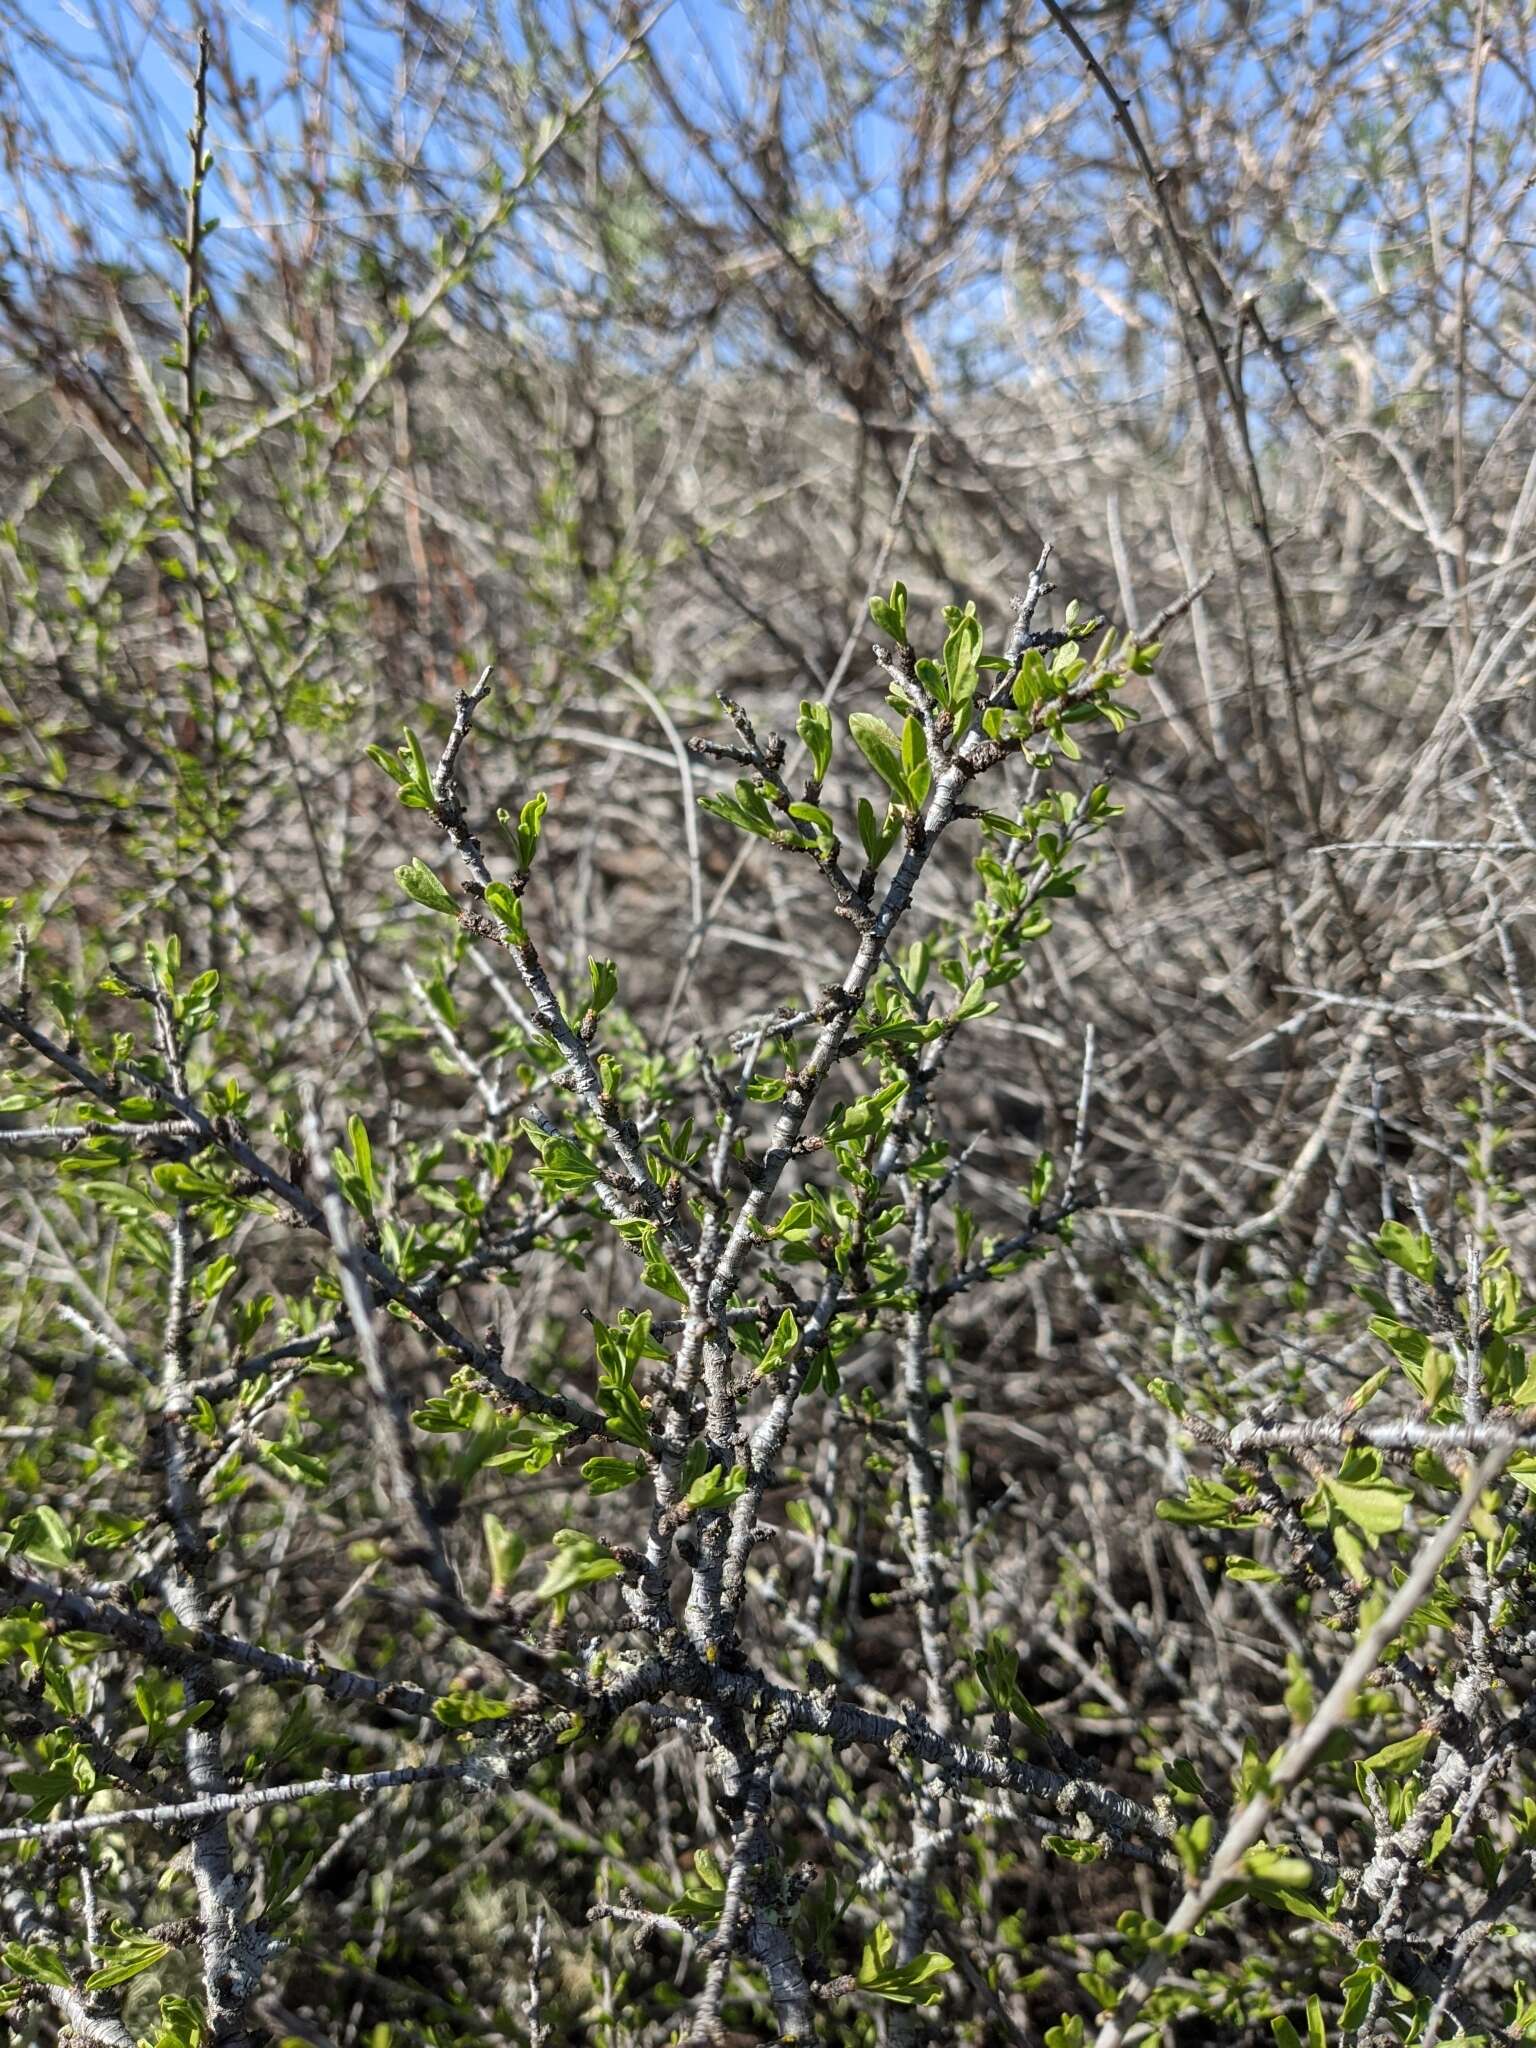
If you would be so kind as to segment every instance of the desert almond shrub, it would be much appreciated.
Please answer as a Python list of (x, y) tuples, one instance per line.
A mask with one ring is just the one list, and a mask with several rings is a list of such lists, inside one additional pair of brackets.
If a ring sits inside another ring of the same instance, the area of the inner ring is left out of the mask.
[[(1081, 1157), (1039, 1158), (1004, 1229), (953, 1133), (978, 1035), (1120, 811), (1082, 759), (1092, 727), (1121, 729), (1159, 649), (1076, 614), (1046, 628), (1043, 559), (995, 653), (971, 604), (928, 634), (899, 583), (873, 606), (884, 710), (801, 705), (795, 738), (758, 731), (740, 706), (696, 751), (724, 768), (703, 809), (800, 866), (848, 966), (820, 995), (669, 1043), (628, 1010), (612, 960), (561, 973), (540, 948), (562, 815), (539, 791), (488, 810), (468, 790), (491, 673), (460, 694), (447, 732), (370, 750), (415, 833), (387, 928), (435, 1036), (439, 1090), (368, 1097), (373, 1072), (272, 1071), (175, 934), (111, 940), (85, 983), (49, 972), (48, 933), (22, 928), (8, 1031), (5, 1151), (31, 1234), (11, 1323), (0, 1690), (16, 1760), (6, 1782), (4, 2002), (20, 2037), (181, 2048), (262, 2039), (619, 2041), (1132, 2039), (1489, 2041), (1518, 2035), (1533, 2005), (1518, 1976), (1536, 1821), (1524, 1778), (1532, 1587), (1524, 1490), (1536, 1468), (1521, 1286), (1486, 1229), (1452, 1252), (1422, 1215), (1359, 1247), (1355, 1319), (1384, 1360), (1367, 1378), (1304, 1346), (1284, 1395), (1255, 1406), (1210, 1333), (1180, 1344), (1177, 1291), (1146, 1268), (1170, 1341), (1126, 1386), (1131, 1431), (1171, 1475), (1159, 1514), (1205, 1602), (1220, 1585), (1243, 1601), (1213, 1689), (1187, 1687), (1172, 1647), (1131, 1628), (1152, 1687), (1127, 1723), (1114, 1671), (1090, 1671), (1101, 1716), (1069, 1715), (1021, 1648), (1104, 1588), (1022, 1566), (1007, 1484), (979, 1498), (954, 1384), (956, 1311), (1038, 1262), (1071, 1257), (1074, 1223), (1100, 1199)], [(966, 849), (963, 915), (925, 915), (927, 886)], [(1090, 1118), (1092, 1041), (1070, 1088)]]
[[(860, 2041), (1499, 2042), (1530, 2029), (1529, 1368), (1527, 1364), (1530, 644), (1529, 10), (965, 9), (740, 10), (743, 100), (722, 106), (683, 11), (480, 10), (451, 35), (413, 0), (294, 11), (273, 98), (242, 79), (247, 10), (101, 5), (99, 62), (79, 64), (71, 10), (3, 8), (7, 196), (0, 218), (0, 832), (17, 936), (0, 1138), (7, 1411), (0, 1432), (3, 1992), (24, 2042)], [(1085, 614), (1048, 628), (1043, 565), (992, 658), (968, 607), (1038, 549), (1036, 520), (1131, 626), (1209, 567), (1176, 671), (1150, 673), (1160, 623), (1108, 642)], [(152, 72), (168, 58), (192, 163), (160, 149)], [(877, 600), (872, 662), (847, 610), (899, 557), (914, 589)], [(868, 119), (902, 158), (871, 184)]]

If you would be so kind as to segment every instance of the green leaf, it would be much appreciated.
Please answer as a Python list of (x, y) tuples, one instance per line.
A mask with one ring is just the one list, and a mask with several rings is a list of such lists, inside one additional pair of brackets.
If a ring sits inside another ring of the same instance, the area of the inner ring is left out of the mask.
[(609, 1456), (598, 1456), (587, 1460), (581, 1467), (582, 1476), (588, 1483), (589, 1490), (595, 1497), (620, 1490), (632, 1484), (640, 1475), (643, 1468), (638, 1461), (623, 1460)]
[(673, 1911), (679, 1917), (692, 1920), (710, 1921), (718, 1918), (725, 1898), (725, 1879), (717, 1860), (710, 1850), (701, 1846), (695, 1851), (693, 1874), (680, 1899), (674, 1902)]
[(6, 1943), (0, 1957), (9, 1973), (27, 1980), (66, 1989), (73, 1989), (69, 1972), (57, 1951), (43, 1944), (24, 1945), (15, 1941)]
[(1305, 1891), (1313, 1882), (1313, 1866), (1308, 1859), (1294, 1852), (1259, 1843), (1249, 1850), (1243, 1860), (1244, 1871), (1253, 1881), (1266, 1885), (1283, 1887), (1295, 1891)]
[(982, 646), (982, 627), (969, 605), (965, 614), (956, 621), (944, 644), (944, 665), (947, 682), (948, 704), (958, 732), (963, 730), (979, 679), (978, 663)]
[(433, 871), (418, 858), (414, 858), (411, 862), (395, 869), (395, 877), (402, 890), (416, 902), (437, 913), (457, 917), (458, 906)]
[(1437, 1263), (1431, 1241), (1427, 1235), (1410, 1230), (1400, 1222), (1388, 1221), (1372, 1240), (1381, 1256), (1425, 1285), (1431, 1284), (1435, 1278)]
[(968, 983), (962, 993), (960, 1001), (948, 1020), (952, 1025), (975, 1020), (992, 1014), (1000, 1007), (997, 1003), (986, 1000), (986, 982), (978, 976)]
[(747, 1489), (748, 1477), (744, 1467), (736, 1465), (727, 1473), (718, 1463), (693, 1482), (686, 1494), (687, 1505), (697, 1510), (721, 1508), (741, 1497)]
[(585, 1193), (598, 1179), (598, 1168), (592, 1159), (573, 1142), (562, 1135), (547, 1136), (534, 1125), (525, 1121), (523, 1129), (540, 1153), (542, 1164), (533, 1169), (533, 1176), (553, 1199)]
[(1210, 1795), (1192, 1761), (1182, 1757), (1175, 1757), (1164, 1761), (1162, 1767), (1166, 1781), (1172, 1788), (1209, 1803)]
[(538, 1603), (553, 1606), (555, 1626), (562, 1626), (571, 1596), (582, 1587), (602, 1582), (622, 1573), (621, 1564), (596, 1541), (576, 1530), (561, 1529), (553, 1537), (556, 1553), (534, 1595)]
[(883, 820), (879, 819), (868, 799), (860, 797), (857, 804), (857, 818), (860, 841), (869, 868), (872, 873), (878, 870), (900, 831), (900, 817), (888, 806)]
[(1355, 1584), (1361, 1586), (1369, 1584), (1371, 1575), (1365, 1561), (1364, 1547), (1352, 1529), (1341, 1522), (1330, 1531), (1336, 1554), (1342, 1568)]
[(157, 2032), (142, 2039), (140, 2048), (202, 2048), (206, 2035), (201, 2012), (191, 2001), (177, 1997), (162, 1997), (159, 2002), (159, 2024)]
[(514, 944), (524, 944), (527, 937), (520, 896), (509, 885), (493, 881), (484, 888), (484, 900)]
[(743, 778), (736, 782), (734, 796), (714, 795), (699, 800), (701, 808), (740, 829), (777, 842), (786, 831), (769, 808), (761, 792), (751, 780)]
[(588, 968), (591, 991), (590, 1011), (594, 1014), (599, 1014), (611, 1004), (618, 992), (618, 971), (615, 963), (609, 959), (597, 959), (589, 957)]
[(367, 1197), (370, 1211), (375, 1207), (379, 1199), (380, 1191), (375, 1171), (370, 1139), (365, 1125), (360, 1117), (354, 1114), (349, 1118), (348, 1131), (357, 1176)]
[(366, 747), (366, 755), (399, 787), (405, 785), (410, 779), (409, 767), (386, 748), (376, 744)]
[(1017, 1678), (1019, 1651), (1008, 1640), (1001, 1629), (994, 1628), (989, 1634), (985, 1648), (976, 1661), (977, 1674), (992, 1705), (1000, 1711), (1010, 1711), (1018, 1693)]
[(433, 1716), (442, 1725), (452, 1728), (464, 1728), (488, 1721), (510, 1717), (513, 1711), (510, 1703), (489, 1698), (480, 1693), (467, 1691), (438, 1699), (433, 1705)]
[(1049, 1852), (1067, 1860), (1082, 1864), (1096, 1862), (1104, 1857), (1106, 1852), (1101, 1845), (1055, 1834), (1043, 1836), (1043, 1845)]
[(903, 764), (901, 739), (884, 720), (872, 713), (853, 713), (848, 721), (850, 733), (856, 744), (899, 804), (908, 809), (915, 808)]
[[(1368, 1326), (1371, 1332), (1387, 1345), (1407, 1376), (1433, 1408), (1454, 1379), (1454, 1363), (1449, 1354), (1435, 1345), (1427, 1335), (1390, 1317), (1379, 1315), (1372, 1318)], [(1363, 1391), (1355, 1397), (1355, 1406), (1363, 1405)]]
[(1412, 1494), (1408, 1489), (1386, 1481), (1368, 1485), (1351, 1483), (1331, 1477), (1323, 1480), (1323, 1488), (1330, 1500), (1344, 1516), (1365, 1534), (1372, 1536), (1394, 1533), (1401, 1529)]
[(824, 842), (831, 842), (836, 836), (834, 824), (829, 814), (818, 806), (804, 802), (793, 802), (788, 807), (788, 814), (798, 821), (812, 825), (818, 838)]
[(478, 1397), (468, 1388), (456, 1387), (447, 1394), (429, 1397), (422, 1407), (412, 1413), (411, 1420), (415, 1426), (431, 1433), (454, 1433), (472, 1428)]
[(1358, 1413), (1376, 1394), (1391, 1376), (1391, 1367), (1384, 1367), (1359, 1386), (1350, 1397), (1347, 1406), (1347, 1413)]
[(1264, 1519), (1261, 1515), (1238, 1508), (1239, 1495), (1225, 1483), (1204, 1478), (1194, 1478), (1184, 1497), (1159, 1500), (1154, 1511), (1159, 1518), (1183, 1526), (1203, 1526), (1233, 1528), (1256, 1526)]
[(270, 1443), (258, 1441), (255, 1447), (262, 1462), (286, 1476), (298, 1479), (304, 1485), (318, 1490), (328, 1484), (330, 1476), (329, 1465), (325, 1459), (304, 1451), (296, 1444), (288, 1442)]
[(1357, 2030), (1365, 2018), (1370, 2006), (1372, 1992), (1383, 1973), (1378, 1965), (1367, 1964), (1344, 1978), (1341, 1988), (1345, 1996), (1339, 2018), (1339, 2027), (1346, 2033)]
[(804, 700), (800, 705), (796, 728), (812, 759), (813, 780), (819, 785), (825, 778), (832, 758), (833, 742), (831, 714), (824, 704)]
[(1056, 693), (1040, 653), (1037, 649), (1028, 649), (1024, 654), (1012, 690), (1013, 701), (1016, 709), (1027, 715), (1039, 704)]
[(827, 1120), (823, 1134), (828, 1141), (839, 1143), (857, 1139), (862, 1140), (883, 1133), (887, 1120), (884, 1113), (905, 1094), (908, 1084), (904, 1075), (872, 1094), (846, 1105), (840, 1105)]
[(492, 1513), (487, 1511), (482, 1514), (482, 1531), (491, 1569), (491, 1596), (494, 1600), (507, 1590), (521, 1563), (526, 1551), (525, 1538), (509, 1529)]
[(146, 1518), (129, 1516), (103, 1509), (94, 1519), (83, 1535), (82, 1541), (88, 1546), (107, 1548), (115, 1547), (127, 1542), (146, 1526)]
[(26, 1817), (29, 1821), (45, 1820), (66, 1800), (81, 1791), (94, 1789), (94, 1777), (87, 1760), (81, 1758), (90, 1781), (82, 1788), (73, 1761), (58, 1761), (45, 1770), (19, 1770), (9, 1780), (10, 1788), (31, 1802)]
[(51, 1506), (39, 1505), (27, 1510), (12, 1522), (8, 1547), (11, 1552), (26, 1555), (57, 1568), (67, 1567), (74, 1561), (75, 1549), (73, 1538), (59, 1514)]
[(401, 801), (409, 808), (433, 810), (434, 802), (430, 773), (421, 744), (414, 730), (409, 727), (405, 729), (405, 744), (397, 751), (403, 766), (403, 772), (399, 778)]
[(512, 1440), (504, 1449), (485, 1459), (485, 1469), (514, 1469), (531, 1476), (543, 1471), (551, 1463), (563, 1440), (570, 1433), (571, 1425), (563, 1423), (542, 1423), (535, 1425), (519, 1425), (513, 1432)]
[(548, 803), (547, 793), (540, 791), (522, 805), (515, 833), (520, 869), (525, 874), (531, 869), (537, 850)]
[(884, 600), (872, 595), (869, 600), (870, 615), (877, 628), (903, 647), (907, 644), (907, 617), (908, 597), (905, 585), (899, 581), (893, 584), (889, 599)]
[(932, 782), (932, 771), (928, 753), (927, 738), (920, 720), (910, 714), (904, 722), (901, 743), (902, 768), (914, 807), (919, 806), (925, 801)]
[(136, 1936), (103, 1952), (102, 1964), (86, 1978), (86, 1989), (93, 1992), (110, 1988), (133, 1978), (152, 1968), (172, 1952), (170, 1944), (147, 1936)]
[(760, 1376), (777, 1371), (788, 1361), (799, 1343), (799, 1328), (792, 1310), (786, 1308), (782, 1313), (774, 1332), (757, 1365), (757, 1371)]
[(1086, 2036), (1084, 2023), (1079, 2015), (1065, 2016), (1056, 2024), (1046, 2029), (1044, 2037), (1046, 2048), (1085, 2048)]
[(1365, 1774), (1400, 1775), (1412, 1769), (1419, 1761), (1436, 1738), (1434, 1730), (1424, 1730), (1389, 1744), (1359, 1762), (1358, 1769)]
[(890, 1929), (881, 1923), (863, 1950), (856, 1981), (862, 1990), (896, 2004), (929, 2006), (937, 2003), (942, 1995), (932, 1980), (954, 1968), (952, 1960), (942, 1953), (923, 1951), (902, 1965), (895, 1962), (896, 1940)]
[(279, 1849), (268, 1872), (265, 1898), (262, 1910), (263, 1921), (270, 1926), (276, 1922), (297, 1895), (318, 1858), (319, 1850), (314, 1849), (292, 1861)]

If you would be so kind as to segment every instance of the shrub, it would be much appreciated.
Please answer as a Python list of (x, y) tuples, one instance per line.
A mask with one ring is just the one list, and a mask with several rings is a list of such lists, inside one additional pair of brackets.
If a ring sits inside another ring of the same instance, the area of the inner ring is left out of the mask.
[[(83, 93), (120, 76), (124, 191), (177, 241), (106, 252), (37, 100), (7, 100), (5, 521), (0, 524), (0, 823), (18, 892), (0, 1115), (8, 1401), (0, 1441), (0, 2002), (18, 2039), (164, 2047), (722, 2041), (1491, 2044), (1531, 2033), (1531, 1429), (1525, 680), (1529, 183), (1514, 143), (1529, 25), (1480, 9), (1469, 42), (1392, 11), (1320, 67), (1317, 35), (1195, 9), (1106, 27), (1102, 59), (1054, 6), (1025, 65), (991, 18), (871, 16), (826, 39), (763, 21), (746, 122), (677, 90), (676, 51), (631, 22), (598, 70), (582, 12), (526, 50), (490, 15), (418, 53), (419, 10), (339, 10), (291, 55), (303, 171), (239, 81), (232, 13), (195, 40), (188, 188), (149, 150), (130, 46), (90, 76), (40, 22), (27, 45)], [(1046, 556), (989, 649), (981, 626), (998, 565), (1032, 558), (1031, 518), (1063, 535), (1070, 588), (1185, 593), (1138, 631), (1047, 608)], [(759, 150), (788, 105), (873, 105), (905, 149), (896, 237), (859, 163), (816, 121)], [(846, 602), (900, 547), (912, 585), (874, 599), (871, 655)], [(403, 80), (449, 79), (421, 139), (413, 83), (373, 96), (393, 32)], [(1153, 666), (1188, 609), (1190, 659)], [(1144, 380), (1161, 340), (1190, 374)]]
[[(982, 1790), (1015, 1796), (1068, 1852), (1166, 1857), (1167, 1814), (1107, 1786), (1028, 1702), (1003, 1635), (957, 1662), (956, 1600), (979, 1612), (983, 1557), (944, 1424), (948, 1307), (1048, 1254), (1093, 1196), (1076, 1169), (1038, 1160), (1009, 1233), (979, 1229), (944, 1113), (951, 1069), (1081, 874), (1079, 850), (1118, 815), (1105, 782), (1070, 786), (1085, 722), (1125, 723), (1118, 693), (1157, 651), (1086, 622), (1037, 631), (1043, 561), (1000, 652), (987, 654), (975, 606), (949, 607), (933, 658), (909, 642), (904, 588), (874, 605), (892, 716), (801, 706), (799, 760), (730, 705), (735, 738), (701, 747), (741, 772), (706, 808), (803, 862), (850, 964), (817, 1000), (670, 1055), (649, 1047), (606, 959), (560, 990), (538, 946), (540, 850), (561, 824), (540, 793), (488, 820), (471, 812), (458, 776), (490, 680), (464, 693), (435, 764), (417, 735), (372, 755), (458, 868), (452, 886), (418, 853), (395, 874), (405, 897), (454, 928), (427, 997), (449, 1059), (475, 1083), (478, 1117), (418, 1137), (355, 1113), (336, 1143), (314, 1092), (287, 1104), (237, 1078), (262, 1062), (221, 1013), (220, 975), (191, 969), (173, 938), (80, 989), (26, 987), (0, 1013), (26, 1057), (10, 1080), (15, 1148), (57, 1159), (62, 1214), (98, 1248), (103, 1280), (53, 1304), (88, 1351), (90, 1370), (35, 1378), (21, 1407), (30, 1503), (12, 1518), (4, 1565), (13, 1701), (35, 1727), (19, 1879), (49, 1871), (54, 1910), (82, 1909), (74, 1941), (40, 1908), (26, 1907), (9, 1996), (115, 2038), (168, 1974), (160, 2039), (195, 2025), (181, 1947), (200, 1952), (203, 2019), (215, 2041), (237, 2037), (264, 1968), (357, 1805), (409, 1784), (442, 1784), (473, 1803), (618, 1773), (628, 1811), (639, 1769), (681, 1728), (710, 1776), (715, 1826), (687, 1845), (681, 1890), (648, 1861), (611, 1916), (705, 1941), (696, 2030), (762, 1988), (785, 2038), (809, 2038), (819, 2007), (930, 2004), (953, 1962), (929, 1947), (940, 1853)], [(843, 1489), (825, 1455), (829, 1415), (851, 1422), (865, 1522), (895, 1545), (867, 1596), (870, 1648), (822, 1633)], [(895, 1927), (860, 1908), (842, 1873), (800, 1867), (852, 1790), (847, 1750), (878, 1785), (878, 1806), (848, 1830), (903, 1869)], [(359, 1575), (339, 1600), (331, 1577), (298, 1646), (274, 1644), (241, 1593), (295, 1542), (350, 1557)], [(535, 1291), (562, 1268), (591, 1328), (591, 1359), (476, 1329), (478, 1292)], [(976, 841), (968, 915), (907, 935), (927, 871), (963, 835)], [(486, 1049), (449, 987), (455, 965), (482, 950), (520, 985)], [(921, 1651), (921, 1688), (875, 1706), (859, 1695), (909, 1632)], [(1027, 801), (986, 809), (985, 779), (1012, 759), (1030, 771)], [(191, 1844), (157, 1870), (124, 1854), (141, 1825)], [(158, 1884), (184, 1909), (172, 1940), (145, 1925)], [(547, 1472), (580, 1485), (551, 1529)], [(609, 1235), (623, 1250), (596, 1283), (596, 1244)]]

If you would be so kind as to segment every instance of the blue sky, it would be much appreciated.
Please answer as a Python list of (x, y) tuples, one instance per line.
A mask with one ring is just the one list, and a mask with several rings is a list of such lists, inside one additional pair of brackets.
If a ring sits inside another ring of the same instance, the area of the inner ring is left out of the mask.
[[(84, 174), (87, 205), (104, 253), (165, 271), (177, 263), (166, 239), (173, 221), (152, 222), (112, 173), (123, 143), (172, 188), (184, 178), (190, 73), (198, 8), (182, 0), (0, 0), (13, 85), (27, 118), (49, 130), (55, 155)], [(806, 196), (857, 219), (864, 254), (879, 260), (889, 243), (893, 184), (908, 144), (900, 116), (909, 88), (906, 63), (893, 51), (838, 150), (819, 164), (808, 145), (815, 127), (830, 116), (814, 66), (799, 74), (786, 123)], [(727, 0), (674, 0), (655, 37), (676, 81), (718, 134), (740, 133), (755, 86), (749, 16)], [(263, 107), (265, 167), (299, 157), (301, 101), (284, 85), (291, 37), (313, 22), (315, 8), (283, 0), (220, 0), (237, 70)], [(1275, 63), (1297, 83), (1303, 107), (1310, 78), (1324, 77), (1332, 37), (1366, 37), (1379, 11), (1356, 0), (1305, 11), (1281, 0), (1251, 16)], [(1157, 154), (1182, 84), (1153, 13), (1134, 16), (1147, 84), (1134, 109)], [(974, 334), (1006, 347), (1007, 325), (998, 271), (980, 263), (968, 296), (957, 294), (939, 310), (950, 344)], [(208, 205), (224, 222), (215, 250), (225, 274), (260, 256), (260, 224), (247, 221), (216, 174)], [(340, 0), (352, 56), (386, 88), (401, 51), (395, 35), (367, 27), (360, 0)], [(721, 219), (740, 218), (713, 173), (672, 129), (672, 180)], [(458, 156), (440, 127), (424, 152), (448, 196), (474, 209), (477, 166)], [(1407, 60), (1434, 64), (1438, 37), (1454, 31), (1464, 49), (1469, 32), (1465, 8), (1424, 4)], [(1338, 230), (1338, 251), (1352, 255), (1342, 290), (1375, 293), (1359, 257), (1380, 226), (1370, 205)], [(1273, 97), (1236, 45), (1213, 56), (1222, 96), (1234, 103)], [(348, 167), (344, 121), (335, 138), (326, 218), (366, 240), (369, 218), (333, 186)], [(123, 57), (133, 96), (107, 126), (89, 81)], [(1421, 155), (1459, 146), (1446, 116), (1428, 97), (1413, 139)], [(1106, 163), (1122, 150), (1099, 99), (1090, 94), (1077, 116)], [(1510, 132), (1516, 86), (1494, 65), (1484, 84), (1489, 122)], [(219, 87), (212, 111), (214, 139), (232, 176), (249, 169), (228, 134)], [(1341, 192), (1360, 175), (1351, 138), (1333, 137), (1330, 173)], [(1083, 168), (1077, 193), (1089, 219), (1119, 178)], [(527, 257), (539, 210), (537, 201), (507, 240), (505, 264)], [(515, 55), (522, 50), (515, 11), (498, 0), (476, 0), (477, 15), (500, 9), (503, 35)], [(1060, 90), (1080, 88), (1081, 70), (1044, 34), (1038, 54), (1059, 60)], [(836, 287), (847, 283), (835, 237), (816, 253), (821, 274)], [(1278, 242), (1249, 251), (1262, 278), (1282, 275), (1285, 251)], [(853, 33), (854, 10), (831, 5), (820, 17), (829, 38)], [(1019, 119), (1041, 101), (1038, 81), (1024, 68), (1019, 82)], [(1390, 224), (1387, 239), (1420, 237), (1425, 226), (1410, 213)], [(417, 212), (404, 223), (411, 239), (428, 240), (439, 220)], [(1255, 122), (1246, 139), (1263, 152), (1276, 150), (1282, 137)], [(1175, 29), (1216, 14), (1187, 0), (1175, 15)], [(43, 245), (67, 246), (60, 222), (38, 221)], [(846, 176), (849, 147), (863, 174), (863, 189), (854, 195)], [(666, 148), (670, 124), (652, 109), (653, 132)], [(45, 56), (29, 29), (56, 42), (58, 57)], [(545, 16), (553, 29), (567, 20), (563, 9)], [(1233, 147), (1216, 132), (1212, 148)]]

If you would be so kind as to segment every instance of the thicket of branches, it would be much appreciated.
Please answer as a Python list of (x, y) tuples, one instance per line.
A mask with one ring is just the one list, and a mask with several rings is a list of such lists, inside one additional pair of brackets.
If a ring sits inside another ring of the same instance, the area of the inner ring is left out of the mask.
[(0, 2009), (18, 2041), (165, 2047), (774, 2042), (1493, 2044), (1536, 2030), (1536, 1611), (1530, 943), (1536, 515), (1536, 44), (1524, 7), (887, 6), (600, 9), (335, 0), (287, 12), (1, 2), (0, 835), (14, 944), (1, 1004)]

